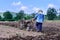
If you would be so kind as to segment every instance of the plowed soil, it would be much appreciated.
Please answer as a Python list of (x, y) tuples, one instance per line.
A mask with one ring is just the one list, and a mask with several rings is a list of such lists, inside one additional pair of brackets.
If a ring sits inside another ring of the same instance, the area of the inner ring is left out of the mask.
[(13, 27), (9, 26), (6, 26), (0, 25), (0, 40), (60, 40), (60, 21), (45, 21), (43, 24), (43, 31), (41, 32), (37, 32), (31, 31), (21, 30), (18, 28)]

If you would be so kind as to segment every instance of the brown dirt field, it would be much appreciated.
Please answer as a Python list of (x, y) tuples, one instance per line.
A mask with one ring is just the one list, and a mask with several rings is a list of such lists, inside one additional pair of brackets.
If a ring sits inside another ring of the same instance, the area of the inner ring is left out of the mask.
[(48, 32), (60, 32), (60, 21), (45, 21), (43, 24), (43, 31)]
[(1, 26), (0, 31), (0, 36), (1, 34), (0, 39), (3, 40), (60, 40), (60, 21), (45, 21), (43, 24), (43, 29), (42, 33), (40, 32), (27, 31), (26, 30), (24, 31), (25, 30), (20, 30), (20, 29), (8, 26), (5, 26), (1, 25), (0, 28)]
[[(6, 26), (0, 25), (0, 39), (3, 39), (1, 38), (6, 39), (4, 38), (9, 39), (17, 36), (24, 37), (22, 38), (29, 36), (34, 36), (34, 37), (39, 35), (43, 35), (43, 33), (31, 32), (30, 30), (30, 32), (18, 29), (19, 28), (9, 27), (11, 26)], [(13, 40), (13, 39), (12, 38), (12, 40)]]

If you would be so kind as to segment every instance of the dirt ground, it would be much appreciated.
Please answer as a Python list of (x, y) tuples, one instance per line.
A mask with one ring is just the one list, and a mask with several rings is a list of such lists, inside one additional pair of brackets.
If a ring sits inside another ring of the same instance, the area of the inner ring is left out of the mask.
[(18, 28), (13, 27), (9, 26), (6, 26), (0, 25), (0, 33), (1, 37), (0, 35), (0, 40), (60, 40), (60, 21), (45, 21), (43, 24), (43, 31), (41, 32), (37, 32), (31, 31), (21, 30)]
[[(3, 39), (5, 40), (5, 38), (8, 39), (18, 36), (23, 37), (23, 38), (29, 36), (33, 36), (34, 37), (39, 35), (43, 35), (43, 33), (31, 32), (30, 30), (30, 32), (18, 29), (19, 28), (9, 27), (11, 26), (6, 26), (0, 25), (0, 39), (4, 38)], [(12, 40), (13, 40), (13, 39), (12, 38)]]

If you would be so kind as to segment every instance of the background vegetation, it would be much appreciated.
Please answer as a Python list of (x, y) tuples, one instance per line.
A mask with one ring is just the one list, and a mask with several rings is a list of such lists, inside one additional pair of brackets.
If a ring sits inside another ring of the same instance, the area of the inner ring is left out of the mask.
[[(20, 10), (18, 13), (7, 11), (3, 13), (3, 18), (0, 14), (0, 21), (16, 21), (24, 19), (27, 20), (34, 18), (34, 17), (36, 13), (34, 13), (28, 14), (23, 11), (25, 10)], [(48, 8), (47, 10), (47, 14), (45, 16), (45, 20), (60, 20), (60, 14), (58, 15), (56, 14), (58, 14), (55, 8)], [(16, 16), (13, 16), (14, 15)]]

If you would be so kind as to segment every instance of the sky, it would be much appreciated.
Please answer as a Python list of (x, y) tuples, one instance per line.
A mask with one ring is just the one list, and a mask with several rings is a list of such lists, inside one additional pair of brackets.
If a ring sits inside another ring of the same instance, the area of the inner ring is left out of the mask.
[(46, 14), (46, 12), (49, 7), (53, 7), (57, 9), (59, 9), (60, 7), (60, 0), (0, 0), (0, 12), (10, 11), (13, 12), (19, 12), (20, 10), (24, 10), (25, 12), (25, 13), (29, 14), (35, 12), (36, 12), (40, 9), (43, 10), (44, 14)]

